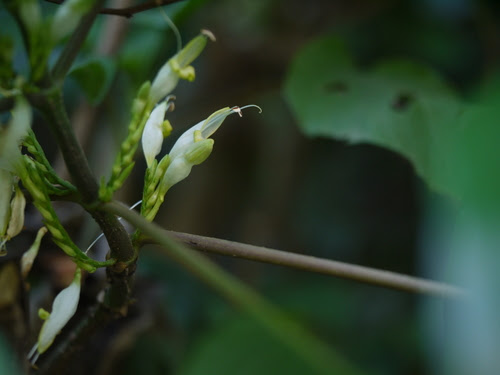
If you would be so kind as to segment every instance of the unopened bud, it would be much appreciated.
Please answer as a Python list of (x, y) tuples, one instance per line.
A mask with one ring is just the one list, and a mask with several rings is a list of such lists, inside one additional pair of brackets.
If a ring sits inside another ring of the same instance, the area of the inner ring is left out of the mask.
[(28, 250), (24, 253), (21, 259), (21, 272), (23, 279), (27, 279), (26, 278), (28, 274), (31, 269), (35, 259), (38, 253), (41, 241), (43, 237), (48, 231), (46, 227), (41, 227), (38, 232), (35, 240)]
[(161, 150), (164, 136), (164, 130), (168, 127), (164, 123), (164, 119), (167, 108), (167, 103), (164, 101), (154, 108), (149, 117), (145, 125), (142, 137), (142, 146), (148, 167), (152, 165), (153, 161)]
[(190, 81), (193, 81), (195, 77), (195, 70), (190, 64), (199, 56), (205, 47), (208, 39), (215, 40), (212, 33), (205, 30), (187, 44), (183, 49), (164, 64), (157, 74), (152, 84), (150, 94), (150, 103), (156, 103), (169, 94), (174, 90), (180, 78)]
[(16, 186), (14, 196), (11, 202), (11, 212), (10, 219), (7, 231), (7, 238), (10, 239), (14, 237), (22, 231), (24, 224), (24, 215), (26, 200), (19, 186)]

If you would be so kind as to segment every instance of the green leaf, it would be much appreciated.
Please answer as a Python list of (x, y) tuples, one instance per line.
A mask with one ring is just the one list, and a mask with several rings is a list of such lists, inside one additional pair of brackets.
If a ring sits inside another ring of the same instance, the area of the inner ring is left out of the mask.
[(101, 57), (97, 58), (94, 58), (76, 66), (70, 73), (70, 77), (75, 80), (84, 92), (90, 102), (95, 105), (100, 103), (104, 98), (110, 88), (116, 73), (116, 65), (112, 59)]
[(385, 61), (368, 70), (360, 70), (355, 67), (349, 55), (341, 43), (336, 38), (328, 37), (312, 42), (300, 52), (291, 65), (285, 85), (285, 96), (298, 121), (301, 130), (308, 136), (322, 136), (341, 139), (354, 143), (370, 143), (390, 149), (403, 155), (412, 162), (418, 174), (426, 180), (436, 190), (456, 195), (453, 186), (449, 186), (448, 179), (443, 176), (442, 169), (449, 162), (443, 152), (448, 149), (447, 143), (455, 128), (455, 121), (461, 108), (460, 102), (455, 96), (453, 92), (431, 69), (406, 60)]
[(478, 106), (468, 106), (457, 119), (456, 130), (450, 139), (449, 147), (446, 151), (449, 160), (448, 165), (449, 172), (443, 176), (448, 179), (444, 182), (456, 191), (458, 196), (464, 198), (467, 202), (472, 203), (489, 213), (499, 212), (500, 206), (500, 156), (498, 144), (500, 137), (500, 109), (496, 106)]
[[(309, 365), (281, 342), (273, 337), (253, 319), (240, 316), (228, 321), (207, 333), (197, 344), (191, 354), (183, 361), (185, 365), (179, 373), (183, 375), (208, 375), (231, 374), (247, 375), (256, 374), (263, 375), (286, 374), (292, 375), (307, 374), (317, 374)], [(332, 373), (348, 375), (360, 373), (354, 370), (348, 370), (343, 360), (336, 363), (336, 358), (332, 358)]]
[(19, 366), (16, 362), (16, 357), (12, 350), (12, 346), (1, 333), (0, 336), (0, 373), (5, 374), (10, 374), (14, 375), (21, 374)]

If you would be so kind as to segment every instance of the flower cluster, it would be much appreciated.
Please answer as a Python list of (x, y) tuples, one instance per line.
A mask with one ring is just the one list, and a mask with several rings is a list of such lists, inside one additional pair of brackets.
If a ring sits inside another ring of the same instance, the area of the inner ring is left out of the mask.
[(156, 137), (154, 142), (145, 141), (153, 138), (160, 133), (163, 120), (164, 110), (158, 115), (154, 110), (147, 123), (151, 120), (150, 126), (146, 125), (143, 135), (143, 151), (147, 161), (148, 169), (146, 174), (141, 213), (147, 220), (152, 221), (164, 199), (165, 194), (174, 185), (183, 180), (190, 174), (192, 167), (205, 161), (212, 152), (214, 140), (208, 137), (214, 134), (224, 121), (231, 114), (236, 113), (242, 116), (241, 110), (248, 107), (255, 107), (261, 110), (258, 106), (250, 105), (243, 107), (224, 108), (215, 112), (206, 119), (201, 121), (183, 133), (178, 139), (169, 153), (158, 162), (154, 159), (161, 149), (162, 137)]

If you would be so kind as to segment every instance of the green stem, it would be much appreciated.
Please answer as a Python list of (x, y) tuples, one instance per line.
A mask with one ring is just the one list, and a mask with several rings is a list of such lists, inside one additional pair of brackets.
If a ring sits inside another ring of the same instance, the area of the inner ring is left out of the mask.
[(320, 374), (358, 374), (359, 372), (346, 362), (336, 353), (297, 323), (239, 280), (222, 269), (202, 254), (194, 251), (172, 240), (165, 230), (153, 223), (147, 221), (137, 213), (118, 203), (112, 202), (103, 205), (103, 209), (109, 212), (122, 217), (161, 246), (167, 255), (182, 265), (230, 301), (239, 306), (264, 326), (268, 331), (287, 345), (306, 361), (310, 364), (315, 371)]
[(64, 49), (58, 59), (52, 71), (52, 78), (57, 84), (62, 83), (69, 70), (80, 50), (105, 1), (106, 0), (97, 0), (89, 11), (81, 20), (78, 26), (72, 35), (70, 39), (66, 44)]
[(74, 183), (80, 192), (84, 203), (89, 204), (95, 201), (97, 197), (98, 186), (88, 164), (88, 162), (82, 150), (77, 141), (64, 106), (61, 90), (53, 90), (45, 95), (30, 95), (29, 97), (34, 107), (40, 110), (45, 117), (59, 145), (69, 173)]
[(129, 303), (129, 280), (135, 266), (136, 254), (128, 234), (114, 215), (99, 209), (98, 186), (83, 152), (76, 139), (63, 103), (61, 90), (55, 89), (46, 94), (31, 94), (29, 98), (33, 106), (40, 110), (45, 117), (54, 135), (63, 155), (68, 170), (74, 183), (81, 195), (84, 208), (91, 214), (102, 230), (110, 247), (110, 257), (116, 259), (116, 264), (108, 269), (111, 287), (108, 291), (110, 298), (105, 301), (110, 303), (109, 308), (121, 310)]
[(388, 271), (331, 260), (285, 251), (278, 250), (221, 239), (171, 231), (167, 231), (171, 237), (198, 250), (224, 255), (300, 269), (312, 272), (320, 273), (388, 288), (412, 293), (416, 293), (447, 298), (462, 298), (467, 296), (466, 291), (456, 286)]

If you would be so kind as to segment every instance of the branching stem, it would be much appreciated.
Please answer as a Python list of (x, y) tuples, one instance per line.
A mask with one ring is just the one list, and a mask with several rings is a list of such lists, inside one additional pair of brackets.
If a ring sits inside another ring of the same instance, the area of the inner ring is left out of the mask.
[(329, 348), (295, 321), (274, 306), (249, 287), (233, 276), (222, 269), (201, 253), (192, 250), (172, 239), (166, 231), (157, 225), (146, 220), (136, 212), (117, 202), (103, 203), (103, 210), (121, 217), (159, 244), (166, 255), (173, 259), (223, 296), (251, 316), (284, 344), (289, 346), (297, 355), (310, 364), (317, 374), (359, 374), (358, 370), (347, 363), (334, 351)]
[(198, 250), (229, 256), (300, 269), (312, 272), (320, 273), (365, 283), (408, 292), (452, 298), (463, 297), (467, 294), (463, 289), (443, 283), (410, 276), (389, 271), (376, 269), (322, 258), (262, 247), (225, 240), (171, 231), (166, 231), (171, 237), (189, 246)]
[(77, 141), (67, 115), (62, 98), (61, 90), (53, 89), (51, 93), (41, 94), (35, 94), (28, 96), (33, 106), (39, 109), (45, 117), (52, 131), (61, 150), (70, 175), (82, 198), (82, 205), (92, 216), (101, 228), (107, 239), (111, 252), (110, 256), (118, 261), (109, 271), (110, 283), (115, 284), (116, 288), (112, 286), (109, 291), (110, 300), (106, 301), (109, 308), (115, 308), (120, 310), (127, 305), (129, 296), (128, 283), (128, 274), (124, 272), (128, 265), (133, 263), (137, 257), (127, 232), (114, 215), (101, 211), (98, 206), (98, 186), (82, 150)]

